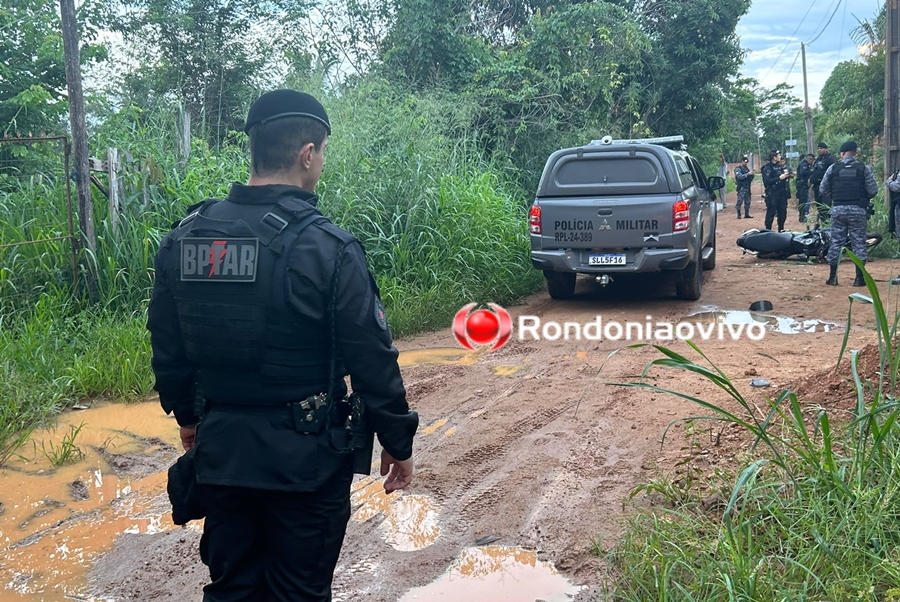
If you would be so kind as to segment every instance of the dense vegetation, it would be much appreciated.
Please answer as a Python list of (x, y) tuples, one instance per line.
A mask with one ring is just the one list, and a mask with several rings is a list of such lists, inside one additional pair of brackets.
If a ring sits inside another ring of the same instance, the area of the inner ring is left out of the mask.
[[(763, 408), (744, 398), (721, 370), (697, 348), (697, 362), (662, 347), (663, 358), (652, 362), (655, 367), (690, 371), (718, 386), (729, 398), (729, 405), (717, 405), (684, 393), (665, 390), (643, 382), (633, 385), (680, 396), (696, 403), (710, 419), (736, 427), (754, 444), (738, 466), (716, 471), (709, 479), (691, 471), (677, 482), (666, 475), (639, 488), (634, 494), (649, 493), (661, 503), (651, 511), (643, 511), (630, 520), (627, 534), (609, 555), (616, 572), (616, 599), (625, 601), (816, 600), (900, 600), (900, 524), (897, 507), (900, 500), (900, 406), (897, 402), (900, 354), (897, 344), (898, 316), (888, 313), (873, 279), (865, 274), (869, 295), (853, 294), (854, 300), (874, 309), (877, 327), (878, 360), (874, 372), (860, 373), (859, 353), (852, 351), (850, 365), (858, 402), (850, 410), (803, 407), (794, 394), (785, 391)], [(688, 420), (696, 436), (703, 421)]]

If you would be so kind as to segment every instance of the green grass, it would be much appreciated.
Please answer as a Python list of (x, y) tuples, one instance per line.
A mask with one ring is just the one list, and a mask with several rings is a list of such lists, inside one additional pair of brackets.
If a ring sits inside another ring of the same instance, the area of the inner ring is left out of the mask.
[[(626, 534), (608, 555), (614, 580), (611, 599), (632, 601), (809, 600), (900, 600), (900, 406), (897, 402), (897, 316), (888, 316), (873, 280), (866, 274), (869, 295), (853, 294), (850, 301), (871, 304), (876, 314), (882, 377), (867, 383), (857, 372), (857, 352), (851, 352), (851, 368), (859, 397), (850, 422), (835, 422), (825, 410), (805, 408), (793, 393), (784, 392), (760, 410), (742, 396), (728, 377), (693, 344), (699, 363), (663, 347), (657, 347), (664, 357), (649, 363), (647, 370), (658, 367), (688, 371), (715, 384), (736, 404), (736, 411), (684, 393), (662, 389), (644, 382), (626, 384), (678, 396), (699, 405), (708, 419), (738, 426), (754, 439), (754, 447), (734, 473), (717, 473), (708, 483), (694, 480), (688, 488), (666, 475), (637, 489), (634, 494), (651, 493), (666, 500), (667, 505), (638, 511), (629, 521)], [(711, 508), (700, 503), (703, 497), (722, 500)]]
[(59, 467), (68, 464), (76, 463), (85, 458), (85, 453), (76, 443), (77, 438), (84, 426), (84, 421), (76, 427), (75, 425), (69, 425), (69, 430), (63, 437), (60, 443), (56, 444), (51, 441), (49, 443), (41, 442), (42, 452), (45, 457), (50, 461), (52, 466)]
[(46, 422), (47, 418), (80, 399), (102, 397), (125, 401), (138, 399), (150, 391), (153, 381), (149, 366), (150, 356), (149, 341), (146, 335), (144, 314), (124, 315), (92, 308), (79, 311), (71, 300), (47, 295), (40, 299), (32, 315), (10, 323), (0, 331), (0, 465), (22, 444), (35, 427)]

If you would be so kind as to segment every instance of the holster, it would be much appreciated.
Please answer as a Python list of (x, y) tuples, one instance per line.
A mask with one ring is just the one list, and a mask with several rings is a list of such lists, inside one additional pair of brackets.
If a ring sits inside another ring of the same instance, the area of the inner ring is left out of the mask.
[(369, 475), (371, 470), (374, 441), (374, 432), (368, 427), (365, 415), (365, 406), (363, 400), (355, 393), (347, 397), (350, 413), (347, 424), (350, 431), (353, 454), (353, 470), (355, 474)]
[(365, 406), (361, 398), (356, 394), (331, 402), (327, 393), (319, 393), (300, 402), (290, 404), (294, 429), (301, 433), (319, 435), (326, 432), (331, 450), (340, 455), (353, 454), (353, 469), (356, 474), (370, 475), (374, 441), (374, 434), (367, 426), (364, 414)]
[(321, 434), (329, 420), (329, 415), (333, 405), (330, 401), (328, 395), (324, 393), (320, 393), (309, 397), (302, 401), (290, 404), (290, 409), (294, 427), (297, 432), (308, 434)]
[(196, 448), (192, 448), (180, 457), (168, 470), (167, 492), (172, 508), (172, 519), (175, 525), (184, 525), (193, 520), (205, 519), (206, 511), (201, 502), (196, 475), (194, 456)]

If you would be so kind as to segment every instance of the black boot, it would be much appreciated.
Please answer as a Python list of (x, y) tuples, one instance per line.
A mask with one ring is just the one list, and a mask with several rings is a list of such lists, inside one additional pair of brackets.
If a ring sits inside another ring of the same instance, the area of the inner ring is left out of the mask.
[(747, 219), (751, 219), (752, 217), (749, 213), (749, 211), (747, 211), (746, 213), (745, 211), (745, 216), (743, 216)]
[(740, 211), (738, 211), (737, 214), (737, 219), (742, 219), (742, 216)]
[(828, 280), (826, 281), (826, 285), (834, 286), (838, 286), (838, 280), (837, 275), (838, 265), (830, 265), (830, 274)]
[(852, 285), (855, 287), (862, 287), (866, 286), (866, 284), (863, 273), (862, 269), (860, 267), (856, 267), (856, 276), (854, 281)]

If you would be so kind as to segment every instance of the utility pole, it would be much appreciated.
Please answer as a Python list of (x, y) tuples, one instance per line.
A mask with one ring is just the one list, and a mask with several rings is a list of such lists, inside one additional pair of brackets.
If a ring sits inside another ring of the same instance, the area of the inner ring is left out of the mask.
[[(75, 170), (75, 176), (79, 223), (81, 235), (81, 245), (93, 253), (96, 248), (96, 243), (89, 175), (87, 138), (80, 63), (80, 55), (78, 39), (78, 31), (74, 0), (60, 0), (61, 15), (70, 121)], [(87, 275), (88, 292), (92, 295), (96, 290), (96, 274), (90, 266)], [(92, 262), (87, 260), (89, 266)]]
[(811, 112), (809, 101), (807, 78), (806, 56), (805, 49), (805, 43), (801, 43), (802, 64), (805, 107), (804, 105), (805, 122), (807, 146), (807, 153), (813, 153), (814, 143), (814, 139)]
[[(885, 159), (885, 177), (893, 174), (900, 166), (900, 0), (887, 0), (886, 5), (885, 73), (885, 126), (884, 137)], [(885, 203), (889, 209), (890, 195), (885, 194)]]

